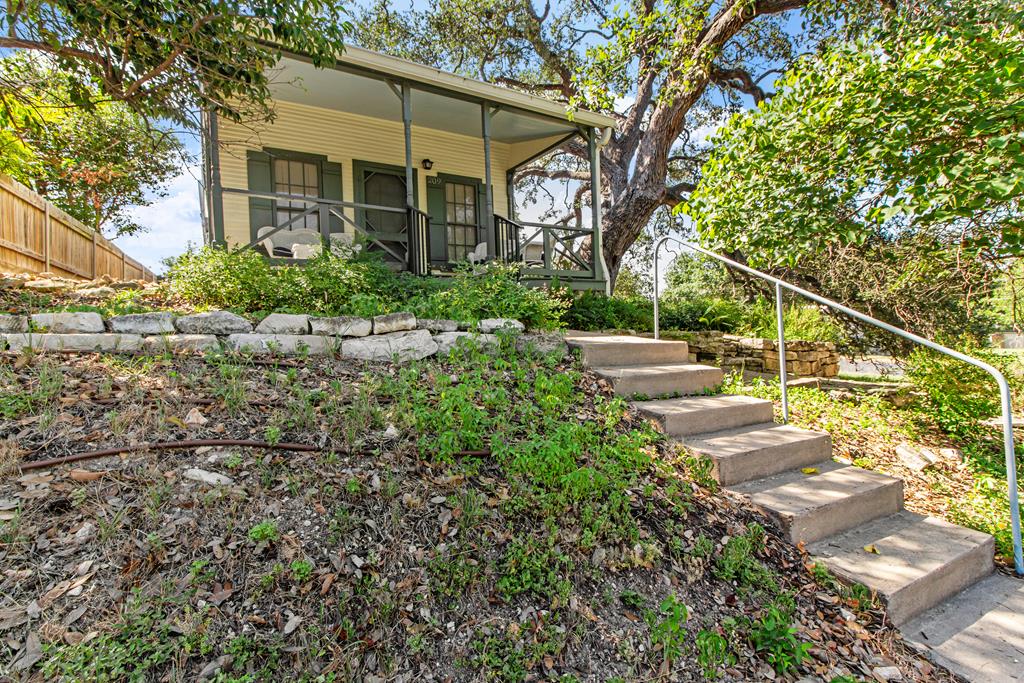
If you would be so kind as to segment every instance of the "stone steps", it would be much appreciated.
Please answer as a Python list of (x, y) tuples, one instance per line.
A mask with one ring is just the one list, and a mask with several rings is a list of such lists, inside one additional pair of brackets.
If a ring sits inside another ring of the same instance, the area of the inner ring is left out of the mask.
[(900, 625), (991, 573), (993, 569), (994, 539), (986, 534), (906, 511), (902, 511), (852, 529), (843, 534), (815, 543), (808, 548), (811, 555), (821, 559), (837, 576), (847, 582), (863, 584), (875, 591), (886, 602), (890, 618), (895, 625)]
[[(994, 545), (992, 536), (903, 510), (902, 480), (832, 461), (830, 436), (772, 422), (773, 404), (748, 397), (711, 395), (633, 402), (635, 407), (665, 433), (712, 461), (716, 479), (734, 493), (745, 496), (796, 543), (809, 543), (808, 552), (845, 582), (863, 584), (884, 600), (892, 623), (903, 626), (904, 636), (933, 653), (937, 661), (973, 681), (1024, 681), (1024, 581), (992, 574)], [(702, 392), (700, 377), (711, 386), (719, 382), (704, 367), (686, 364), (681, 350), (648, 340), (587, 337), (571, 343), (581, 349), (584, 361), (612, 383), (617, 394), (685, 394)]]
[(773, 402), (746, 396), (713, 395), (638, 402), (633, 404), (642, 413), (653, 420), (660, 430), (667, 435), (679, 437), (738, 428), (759, 423), (772, 423), (774, 411)]
[(829, 435), (775, 423), (762, 423), (710, 433), (688, 436), (681, 439), (683, 445), (713, 461), (715, 478), (724, 486), (730, 486), (784, 472), (829, 461), (831, 454), (831, 439)]
[(902, 480), (860, 468), (829, 461), (813, 467), (816, 473), (792, 470), (776, 475), (747, 482), (729, 489), (734, 492), (745, 496), (788, 535), (792, 543), (811, 543), (869, 522), (879, 517), (896, 513), (903, 508), (903, 489)]
[(687, 363), (689, 356), (688, 343), (681, 341), (666, 341), (627, 336), (588, 336), (582, 337), (570, 336), (565, 339), (570, 347), (579, 350), (584, 364), (591, 367), (610, 367), (632, 365)]
[(595, 374), (610, 382), (616, 395), (628, 397), (642, 396), (650, 397), (697, 394), (711, 390), (723, 381), (723, 373), (719, 368), (693, 364), (682, 363), (678, 364), (657, 364), (632, 366), (593, 367)]

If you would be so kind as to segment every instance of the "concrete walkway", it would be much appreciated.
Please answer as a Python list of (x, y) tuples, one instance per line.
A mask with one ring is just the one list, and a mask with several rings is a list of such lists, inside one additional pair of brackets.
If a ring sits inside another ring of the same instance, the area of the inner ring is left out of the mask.
[(910, 641), (932, 654), (936, 661), (973, 682), (1024, 681), (1024, 581), (994, 573), (994, 539), (989, 535), (903, 510), (903, 481), (889, 476), (833, 461), (829, 435), (774, 423), (772, 403), (749, 397), (712, 394), (723, 378), (720, 368), (688, 363), (687, 343), (634, 337), (569, 335), (568, 340), (594, 372), (609, 381), (617, 394), (629, 398), (661, 431), (711, 460), (717, 480), (729, 490), (746, 497), (796, 543), (806, 543), (809, 553), (845, 582), (867, 585), (886, 603), (888, 615)]

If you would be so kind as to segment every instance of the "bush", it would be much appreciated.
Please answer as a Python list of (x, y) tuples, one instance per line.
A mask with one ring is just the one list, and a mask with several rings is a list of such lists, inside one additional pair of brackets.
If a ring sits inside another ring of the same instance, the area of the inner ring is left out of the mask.
[[(803, 303), (794, 303), (784, 307), (784, 326), (787, 339), (841, 343), (845, 337), (841, 327), (816, 306)], [(773, 338), (777, 336), (777, 323), (775, 301), (765, 298), (759, 297), (744, 307), (742, 324), (736, 329), (739, 333), (754, 337)]]
[(562, 316), (568, 304), (558, 295), (540, 288), (524, 286), (519, 280), (519, 266), (494, 262), (481, 269), (468, 266), (461, 267), (446, 285), (408, 301), (407, 309), (422, 317), (450, 319), (468, 322), (474, 322), (487, 318), (516, 318), (531, 328), (556, 329), (562, 325)]
[(575, 296), (564, 317), (567, 326), (572, 329), (587, 331), (607, 330), (612, 329), (645, 332), (653, 330), (653, 307), (651, 302), (645, 299), (635, 298), (625, 299), (605, 296), (602, 292), (587, 291)]
[(737, 301), (715, 297), (696, 297), (663, 301), (660, 306), (660, 325), (662, 329), (690, 331), (716, 330), (724, 332), (734, 332), (743, 319), (743, 305)]
[(471, 323), (487, 317), (513, 317), (534, 328), (558, 328), (566, 303), (541, 289), (527, 287), (519, 282), (517, 267), (493, 263), (477, 273), (467, 267), (449, 279), (415, 277), (407, 273), (393, 273), (376, 254), (363, 254), (352, 259), (325, 253), (302, 265), (274, 266), (253, 250), (234, 251), (205, 247), (197, 251), (190, 251), (175, 260), (167, 274), (171, 294), (197, 307), (233, 310), (241, 314), (256, 315), (274, 312), (370, 316), (399, 311), (410, 311), (421, 317), (449, 318)]

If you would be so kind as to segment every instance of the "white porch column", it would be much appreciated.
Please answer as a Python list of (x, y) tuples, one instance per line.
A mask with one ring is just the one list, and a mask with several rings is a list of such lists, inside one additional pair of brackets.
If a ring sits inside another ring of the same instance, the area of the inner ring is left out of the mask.
[(610, 296), (610, 284), (607, 277), (607, 270), (603, 253), (603, 244), (601, 234), (601, 201), (600, 178), (600, 151), (597, 145), (597, 129), (590, 127), (587, 136), (588, 151), (590, 163), (590, 183), (592, 212), (592, 227), (593, 233), (591, 245), (594, 274), (594, 278), (605, 282), (605, 294)]
[(487, 248), (487, 257), (492, 260), (496, 255), (496, 241), (494, 218), (493, 188), (491, 154), (491, 120), (492, 112), (489, 104), (485, 101), (481, 106), (481, 114), (482, 134), (484, 146), (485, 180), (485, 224)]

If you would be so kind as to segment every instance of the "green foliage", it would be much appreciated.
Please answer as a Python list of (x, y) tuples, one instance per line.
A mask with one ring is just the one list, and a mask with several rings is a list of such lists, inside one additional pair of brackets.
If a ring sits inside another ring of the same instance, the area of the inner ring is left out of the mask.
[(753, 113), (736, 115), (722, 132), (700, 185), (688, 204), (688, 212), (699, 222), (702, 238), (719, 250), (740, 249), (755, 265), (793, 264), (806, 255), (820, 253), (831, 246), (909, 234), (954, 235), (954, 246), (1017, 255), (1024, 246), (1019, 200), (1024, 194), (1024, 103), (1018, 95), (1024, 85), (1024, 23), (1019, 7), (985, 14), (982, 2), (976, 12), (966, 11), (945, 26), (901, 24), (872, 41), (837, 46), (823, 54), (802, 58), (782, 81), (779, 93)]
[(374, 253), (348, 258), (324, 252), (303, 266), (294, 265), (274, 266), (255, 250), (235, 251), (206, 247), (187, 252), (175, 260), (167, 275), (169, 292), (196, 306), (227, 309), (251, 315), (277, 311), (318, 314), (371, 316), (400, 311), (410, 311), (421, 317), (447, 318), (472, 323), (485, 318), (502, 317), (517, 318), (532, 328), (553, 329), (559, 326), (564, 303), (541, 289), (527, 287), (519, 282), (517, 268), (503, 264), (491, 264), (481, 270), (463, 269), (449, 279), (418, 278), (407, 273), (394, 273)]
[[(178, 124), (197, 126), (196, 112), (213, 111), (233, 120), (266, 120), (271, 114), (270, 74), (283, 48), (310, 56), (316, 66), (330, 65), (351, 26), (344, 20), (344, 4), (336, 0), (257, 0), (244, 3), (211, 3), (192, 0), (170, 3), (135, 3), (129, 6), (108, 0), (85, 0), (68, 5), (29, 0), (13, 11), (0, 14), (0, 49), (21, 48), (41, 63), (51, 63), (67, 75), (69, 104), (90, 110), (108, 101), (122, 102), (150, 120), (168, 119)], [(5, 91), (12, 86), (2, 81)]]
[[(843, 330), (817, 306), (795, 303), (784, 305), (784, 327), (787, 340), (826, 341), (836, 343), (842, 342), (844, 338)], [(777, 338), (777, 317), (775, 301), (759, 297), (745, 306), (743, 323), (739, 327), (737, 332), (746, 336), (769, 338)]]
[(697, 654), (697, 661), (705, 678), (711, 680), (717, 678), (720, 668), (732, 665), (736, 662), (736, 658), (732, 651), (726, 638), (719, 633), (702, 629), (695, 638), (695, 646)]
[(796, 670), (807, 657), (811, 647), (810, 643), (800, 641), (797, 637), (797, 629), (792, 626), (793, 616), (793, 607), (786, 601), (780, 600), (765, 609), (758, 619), (752, 623), (748, 635), (751, 644), (756, 651), (764, 654), (767, 660), (779, 674), (785, 674)]
[(743, 305), (736, 300), (703, 296), (691, 298), (667, 300), (660, 305), (659, 313), (661, 328), (690, 331), (718, 330), (725, 332), (733, 332), (742, 324), (744, 312)]
[(771, 571), (758, 557), (765, 550), (765, 529), (755, 523), (750, 525), (744, 534), (731, 537), (725, 545), (716, 563), (715, 576), (724, 581), (735, 582), (742, 590), (760, 589), (773, 591), (777, 589), (777, 583)]
[(531, 328), (552, 329), (557, 328), (566, 305), (561, 299), (550, 295), (543, 289), (524, 286), (518, 281), (519, 265), (492, 262), (481, 268), (462, 266), (448, 285), (428, 294), (410, 301), (410, 310), (421, 317), (454, 319), (461, 321), (473, 322), (488, 318), (516, 318)]
[(44, 659), (41, 665), (44, 678), (48, 680), (89, 681), (127, 681), (138, 682), (150, 680), (151, 672), (157, 671), (177, 658), (185, 645), (171, 616), (172, 603), (156, 600), (152, 603), (136, 596), (129, 601), (119, 621), (110, 629), (74, 645), (63, 645), (59, 642), (44, 647)]
[(9, 116), (9, 132), (0, 134), (0, 149), (6, 148), (2, 136), (11, 136), (21, 142), (20, 152), (3, 164), (15, 179), (37, 191), (62, 209), (88, 226), (112, 237), (144, 231), (144, 227), (134, 220), (131, 207), (150, 205), (153, 200), (166, 195), (165, 186), (190, 160), (178, 138), (166, 131), (153, 128), (151, 123), (122, 102), (104, 102), (86, 109), (70, 103), (73, 75), (55, 70), (52, 66), (41, 67), (21, 53), (0, 60), (0, 83), (13, 84), (17, 94), (0, 94), (0, 104), (20, 106), (21, 116)]
[(551, 600), (558, 598), (564, 602), (568, 597), (572, 584), (565, 578), (573, 569), (573, 561), (556, 547), (556, 538), (550, 537), (545, 541), (529, 537), (524, 539), (513, 539), (505, 554), (502, 566), (502, 574), (497, 583), (498, 590), (507, 598), (529, 593)]
[(668, 595), (660, 605), (660, 614), (652, 615), (649, 621), (652, 643), (661, 646), (664, 658), (670, 664), (682, 655), (687, 633), (686, 628), (686, 622), (688, 618), (688, 609), (686, 605), (677, 599), (675, 595)]
[(289, 567), (292, 575), (297, 582), (302, 583), (306, 582), (312, 575), (314, 566), (309, 560), (293, 560)]
[(653, 309), (650, 300), (634, 298), (628, 299), (613, 297), (608, 297), (601, 293), (590, 291), (586, 291), (574, 297), (563, 319), (569, 329), (592, 331), (613, 329), (645, 332), (653, 329)]
[(276, 541), (281, 537), (276, 522), (272, 520), (267, 520), (258, 523), (251, 528), (248, 533), (248, 537), (253, 541), (258, 543), (263, 542), (271, 542)]
[(35, 381), (25, 385), (13, 371), (6, 367), (0, 367), (0, 417), (7, 419), (15, 419), (28, 414), (37, 414), (53, 404), (64, 388), (64, 375), (53, 362), (44, 360), (34, 365)]

